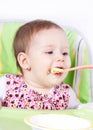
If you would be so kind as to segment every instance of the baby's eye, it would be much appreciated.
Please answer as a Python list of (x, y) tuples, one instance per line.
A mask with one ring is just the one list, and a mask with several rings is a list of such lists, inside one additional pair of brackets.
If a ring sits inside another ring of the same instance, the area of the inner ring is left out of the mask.
[(65, 52), (61, 53), (65, 56), (70, 54), (68, 52)]
[(49, 52), (45, 52), (48, 54), (53, 54), (53, 51), (47, 51)]

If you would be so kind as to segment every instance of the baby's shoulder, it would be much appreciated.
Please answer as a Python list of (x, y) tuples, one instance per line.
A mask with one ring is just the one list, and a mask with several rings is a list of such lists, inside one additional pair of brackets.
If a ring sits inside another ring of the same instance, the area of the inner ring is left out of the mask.
[(22, 76), (21, 75), (11, 74), (6, 74), (0, 77), (0, 83), (4, 82), (7, 83), (11, 83), (18, 82), (22, 80)]
[(71, 86), (69, 84), (62, 83), (58, 86), (61, 88), (66, 89), (71, 89)]
[(6, 74), (5, 77), (7, 82), (14, 83), (23, 81), (22, 76), (23, 75), (10, 74)]
[(72, 87), (68, 84), (61, 83), (61, 84), (55, 87), (54, 90), (55, 91), (60, 92), (64, 92), (69, 93), (69, 92), (71, 88)]
[(22, 75), (12, 74), (5, 74), (4, 76), (8, 79), (17, 79), (15, 78), (19, 79), (17, 78), (22, 78)]

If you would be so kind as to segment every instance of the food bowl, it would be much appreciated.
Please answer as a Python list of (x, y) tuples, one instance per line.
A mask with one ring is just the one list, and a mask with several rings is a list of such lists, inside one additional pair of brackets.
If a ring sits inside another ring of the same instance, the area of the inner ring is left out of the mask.
[(40, 115), (31, 116), (33, 117), (28, 117), (24, 119), (25, 123), (31, 127), (32, 129), (33, 130), (92, 130), (93, 126), (92, 122), (88, 120), (78, 117), (69, 115), (61, 114), (38, 114)]

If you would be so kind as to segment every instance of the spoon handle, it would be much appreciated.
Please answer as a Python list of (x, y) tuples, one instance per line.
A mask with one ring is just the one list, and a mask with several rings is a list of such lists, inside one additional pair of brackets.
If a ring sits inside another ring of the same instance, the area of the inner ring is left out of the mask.
[(93, 65), (82, 65), (80, 66), (74, 67), (67, 69), (63, 70), (66, 71), (72, 71), (80, 69), (93, 69)]

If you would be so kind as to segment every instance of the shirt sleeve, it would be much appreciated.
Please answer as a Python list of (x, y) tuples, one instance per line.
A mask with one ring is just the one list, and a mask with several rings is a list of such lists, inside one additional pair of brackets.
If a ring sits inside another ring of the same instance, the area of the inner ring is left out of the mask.
[(69, 92), (70, 97), (69, 102), (68, 109), (73, 109), (78, 108), (78, 107), (81, 103), (77, 97), (73, 89), (70, 87)]
[(5, 97), (6, 89), (6, 77), (4, 76), (3, 75), (0, 79), (0, 98), (2, 101)]

